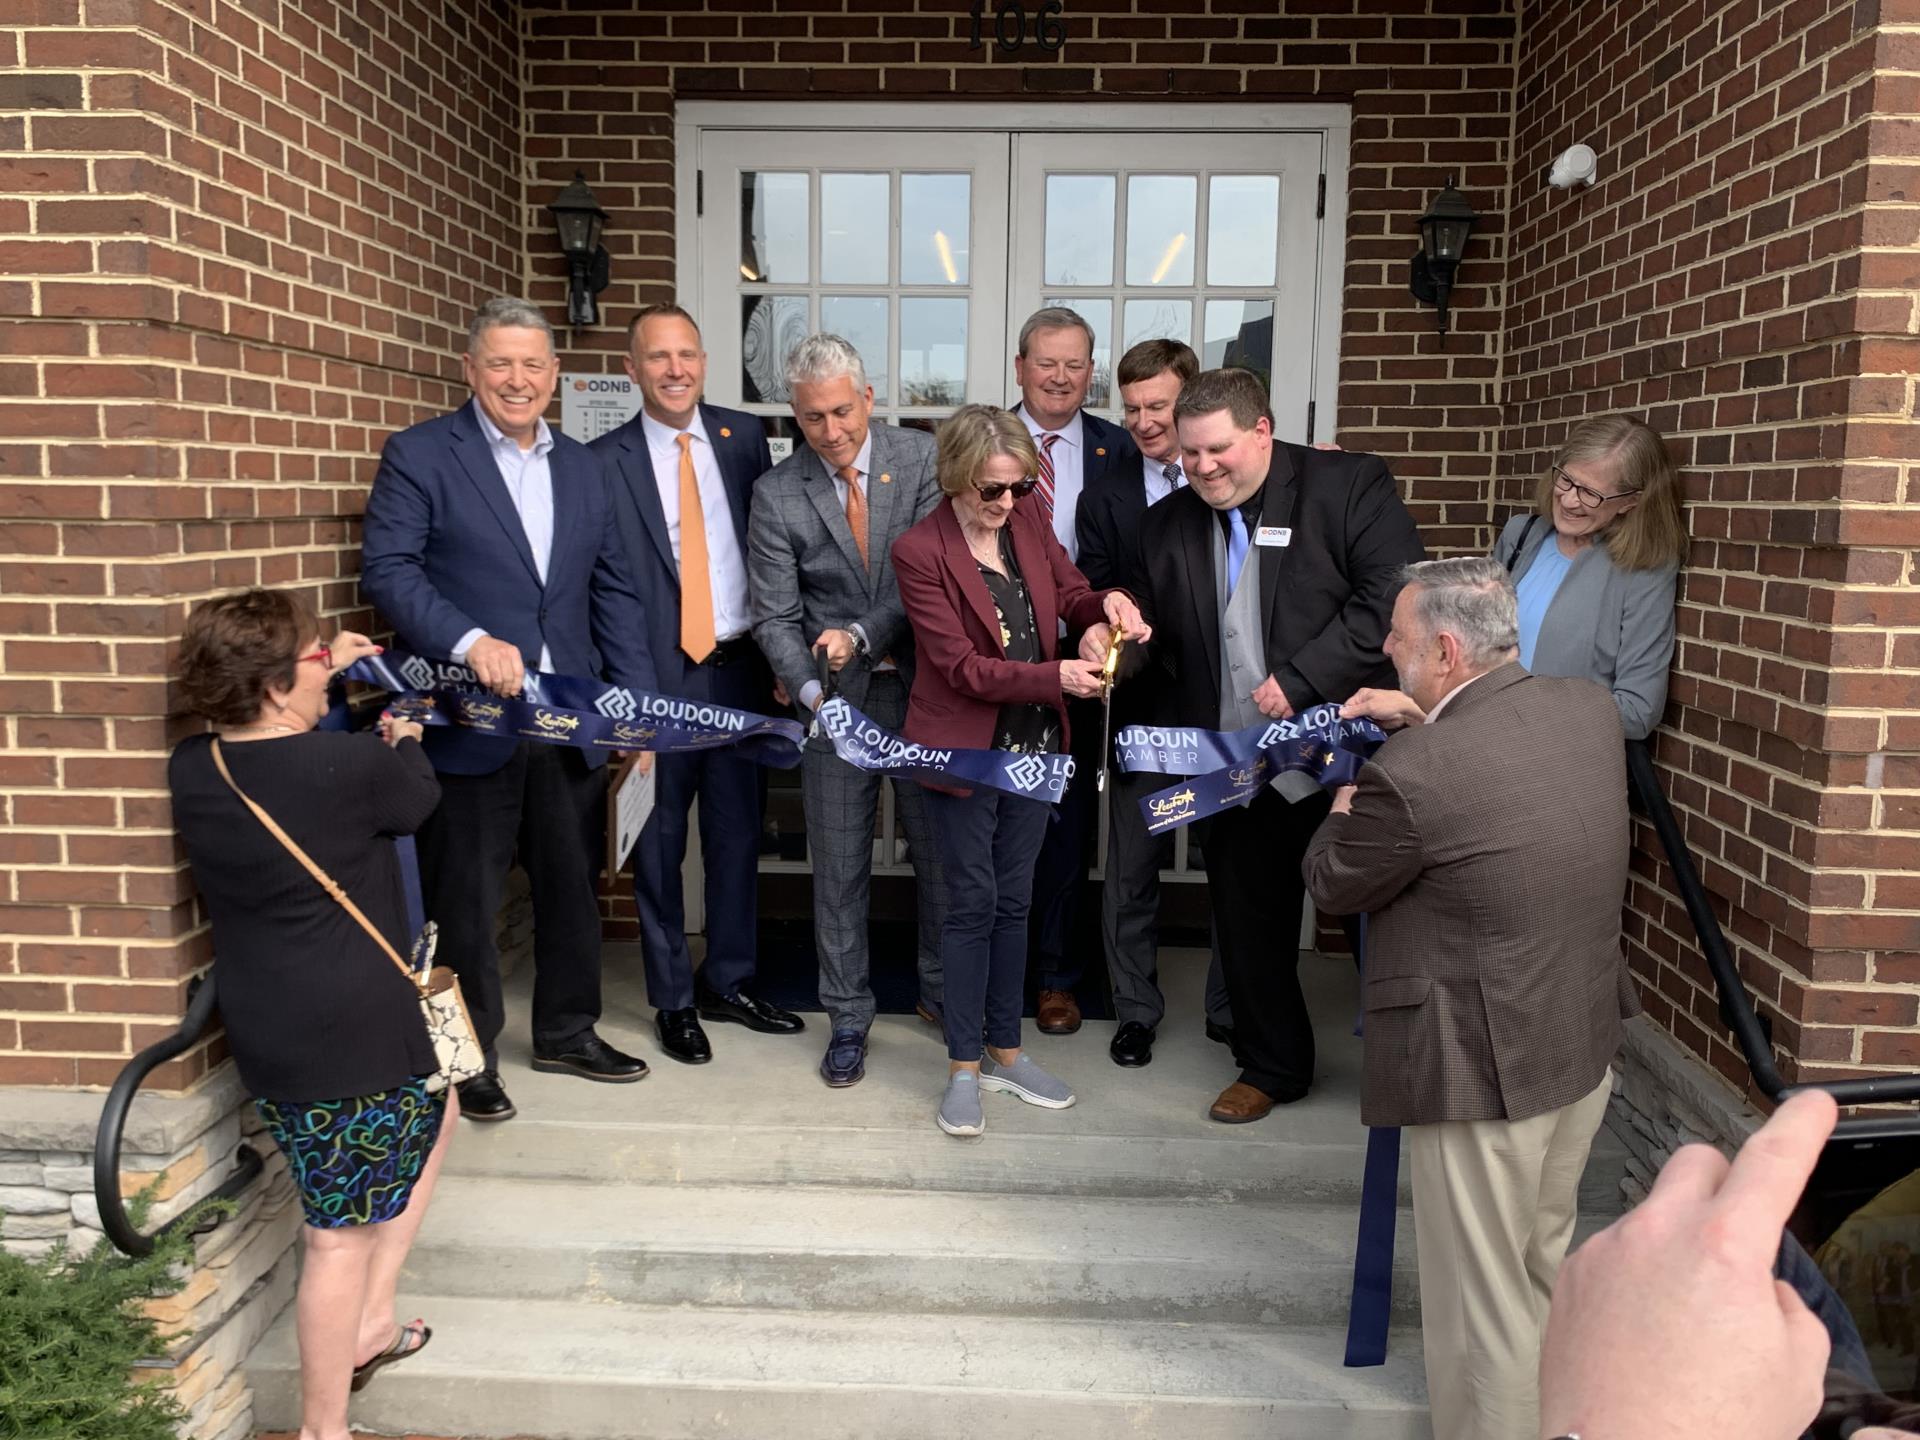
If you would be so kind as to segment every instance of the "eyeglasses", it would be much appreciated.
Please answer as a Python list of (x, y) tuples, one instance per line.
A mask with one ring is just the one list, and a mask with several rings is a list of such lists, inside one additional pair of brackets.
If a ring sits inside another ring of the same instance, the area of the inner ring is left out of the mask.
[(1606, 495), (1577, 481), (1565, 469), (1555, 466), (1552, 470), (1555, 488), (1564, 493), (1572, 493), (1581, 504), (1591, 507), (1598, 507), (1608, 502), (1640, 493), (1638, 488)]
[(312, 660), (320, 660), (328, 669), (332, 669), (332, 652), (329, 645), (322, 642), (314, 652), (296, 657), (296, 663), (301, 663)]
[(1022, 499), (1032, 493), (1038, 483), (1036, 479), (1027, 478), (1017, 482), (1006, 484), (996, 483), (984, 485), (976, 484), (975, 488), (982, 502), (987, 503), (997, 502), (1002, 496), (1010, 492), (1016, 500)]

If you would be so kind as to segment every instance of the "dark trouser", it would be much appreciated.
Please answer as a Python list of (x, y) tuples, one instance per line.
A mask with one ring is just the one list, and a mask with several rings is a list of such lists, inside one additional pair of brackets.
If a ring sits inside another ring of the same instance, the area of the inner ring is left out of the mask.
[[(1143, 797), (1172, 783), (1168, 776), (1144, 773), (1124, 774), (1115, 769), (1109, 780), (1108, 845), (1102, 895), (1102, 928), (1117, 1020), (1157, 1027), (1165, 1015), (1165, 999), (1158, 982), (1157, 966), (1160, 871), (1172, 863), (1173, 834), (1150, 835), (1138, 804)], [(1213, 945), (1205, 992), (1205, 1018), (1230, 1029), (1232, 1020), (1217, 940)]]
[(951, 1060), (979, 1062), (984, 1042), (1005, 1050), (1021, 1046), (1027, 921), (1035, 863), (1050, 809), (1045, 803), (979, 787), (967, 798), (926, 790), (927, 810), (947, 881), (948, 910), (941, 951), (945, 996), (943, 1020)]
[(1292, 805), (1267, 786), (1246, 808), (1232, 807), (1206, 822), (1205, 846), (1210, 897), (1233, 1016), (1233, 1052), (1244, 1082), (1274, 1097), (1304, 1095), (1313, 1079), (1315, 1043), (1312, 1025), (1298, 977), (1299, 938), (1305, 899), (1300, 864), (1313, 834), (1330, 808), (1330, 798), (1322, 793)]
[[(689, 834), (689, 815), (696, 797), (700, 807), (700, 834), (705, 883), (707, 953), (701, 969), (701, 982), (723, 996), (752, 980), (757, 965), (758, 857), (763, 808), (759, 766), (729, 749), (657, 755), (655, 808), (635, 846), (633, 866), (649, 1003), (658, 1009), (682, 1009), (694, 1004), (693, 966), (687, 941), (682, 871)], [(694, 697), (741, 709), (760, 710), (768, 700), (764, 667), (756, 659), (699, 667), (687, 688)]]
[(441, 774), (442, 801), (417, 836), (425, 905), (439, 932), (438, 958), (454, 968), (488, 1064), (497, 1064), (496, 1042), (505, 1022), (495, 928), (505, 880), (517, 852), (529, 878), (535, 926), (532, 1032), (536, 1053), (559, 1050), (594, 1026), (601, 1013), (601, 924), (595, 884), (604, 848), (605, 770), (588, 766), (582, 752), (568, 746), (523, 741), (504, 768), (484, 776)]
[(1102, 706), (1096, 700), (1069, 700), (1070, 739), (1077, 766), (1045, 835), (1033, 878), (1033, 944), (1042, 989), (1073, 990), (1085, 972), (1083, 957), (1074, 951), (1075, 928), (1096, 835), (1099, 803), (1097, 780), (1102, 744)]
[[(869, 1030), (877, 1008), (870, 981), (869, 924), (875, 819), (882, 783), (894, 784), (896, 818), (909, 843), (917, 887), (919, 1000), (938, 1012), (944, 1004), (939, 957), (948, 899), (938, 846), (926, 816), (926, 790), (908, 779), (889, 782), (838, 759), (824, 738), (809, 741), (802, 760), (803, 800), (813, 877), (814, 931), (819, 970), (819, 996), (833, 1030)], [(904, 724), (908, 692), (895, 672), (877, 672), (871, 677), (861, 710), (876, 723), (896, 731)]]

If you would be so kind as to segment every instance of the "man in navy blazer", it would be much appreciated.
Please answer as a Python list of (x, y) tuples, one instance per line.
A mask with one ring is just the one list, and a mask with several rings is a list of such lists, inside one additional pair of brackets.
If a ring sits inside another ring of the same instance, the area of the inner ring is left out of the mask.
[[(707, 361), (697, 326), (685, 309), (666, 304), (644, 307), (630, 323), (626, 371), (642, 392), (642, 412), (592, 443), (611, 484), (618, 535), (639, 589), (663, 692), (748, 710), (768, 711), (773, 701), (773, 676), (753, 638), (747, 565), (748, 509), (753, 485), (771, 466), (770, 450), (758, 417), (701, 403)], [(635, 848), (634, 874), (649, 996), (663, 1050), (687, 1064), (712, 1059), (700, 1018), (733, 1021), (765, 1033), (798, 1033), (802, 1020), (751, 995), (756, 965), (758, 851), (763, 811), (758, 767), (729, 749), (659, 756), (655, 809)], [(707, 919), (707, 954), (696, 981), (687, 939), (681, 874), (688, 838), (688, 813), (698, 796)]]
[[(1082, 409), (1093, 377), (1094, 334), (1089, 323), (1071, 308), (1047, 307), (1033, 313), (1022, 326), (1013, 368), (1023, 397), (1016, 408), (1041, 454), (1039, 497), (1063, 548), (1078, 562), (1077, 515), (1082, 498), (1139, 474), (1140, 453), (1126, 430)], [(1040, 977), (1036, 1024), (1043, 1033), (1064, 1034), (1079, 1030), (1082, 1018), (1074, 991), (1082, 976), (1085, 962), (1071, 944), (1098, 811), (1097, 778), (1102, 740), (1099, 702), (1077, 701), (1071, 706), (1076, 770), (1044, 840), (1035, 875), (1032, 902), (1031, 950)]]
[[(392, 624), (400, 647), (430, 658), (465, 663), (500, 696), (518, 695), (527, 669), (601, 679), (632, 689), (657, 689), (635, 590), (612, 527), (606, 477), (584, 446), (550, 430), (542, 418), (558, 379), (553, 330), (537, 306), (500, 298), (484, 305), (472, 322), (463, 366), (473, 399), (452, 414), (411, 427), (389, 438), (365, 509), (362, 591)], [(602, 753), (561, 745), (488, 736), (458, 727), (432, 727), (424, 743), (442, 783), (443, 801), (418, 837), (426, 908), (439, 927), (440, 954), (456, 971), (490, 1069), (461, 1087), (462, 1110), (473, 1120), (504, 1120), (516, 1112), (498, 1076), (496, 1041), (504, 1019), (494, 925), (507, 873), (517, 852), (530, 878), (535, 921), (534, 1067), (605, 1081), (638, 1081), (648, 1067), (600, 1040), (600, 922), (596, 889), (605, 787)]]

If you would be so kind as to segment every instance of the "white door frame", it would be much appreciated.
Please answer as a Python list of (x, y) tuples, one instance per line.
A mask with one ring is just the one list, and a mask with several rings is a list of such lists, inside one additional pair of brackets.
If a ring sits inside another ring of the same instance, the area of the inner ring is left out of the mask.
[(857, 135), (864, 132), (988, 130), (1084, 133), (1201, 131), (1243, 133), (1318, 132), (1322, 139), (1322, 171), (1326, 177), (1324, 222), (1320, 227), (1311, 392), (1316, 409), (1316, 441), (1332, 438), (1336, 413), (1347, 212), (1347, 187), (1352, 118), (1350, 106), (1324, 103), (1231, 105), (1210, 103), (1112, 102), (1073, 103), (1015, 102), (985, 106), (936, 100), (821, 102), (780, 100), (759, 102), (681, 101), (675, 108), (675, 229), (676, 287), (695, 283), (700, 255), (699, 164), (701, 133), (713, 130), (835, 130)]

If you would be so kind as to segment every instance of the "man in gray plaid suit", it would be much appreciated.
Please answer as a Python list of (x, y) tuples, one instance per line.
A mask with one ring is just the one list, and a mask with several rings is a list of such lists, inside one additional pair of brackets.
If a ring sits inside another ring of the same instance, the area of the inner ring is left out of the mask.
[[(797, 344), (785, 366), (793, 412), (806, 442), (757, 482), (749, 525), (749, 570), (755, 639), (805, 719), (823, 700), (813, 653), (825, 649), (837, 692), (876, 723), (896, 731), (905, 721), (914, 647), (891, 562), (892, 543), (940, 502), (933, 439), (921, 432), (871, 422), (873, 395), (859, 354), (845, 339), (823, 332)], [(820, 1069), (828, 1086), (849, 1087), (864, 1076), (867, 1033), (877, 1008), (870, 982), (868, 924), (873, 835), (881, 779), (838, 760), (826, 738), (816, 735), (807, 743), (802, 764), (803, 801), (813, 874), (820, 996), (832, 1033)], [(917, 784), (895, 786), (896, 813), (908, 840), (917, 883), (920, 1014), (933, 1020), (941, 1003), (940, 934), (946, 910), (946, 888)]]

